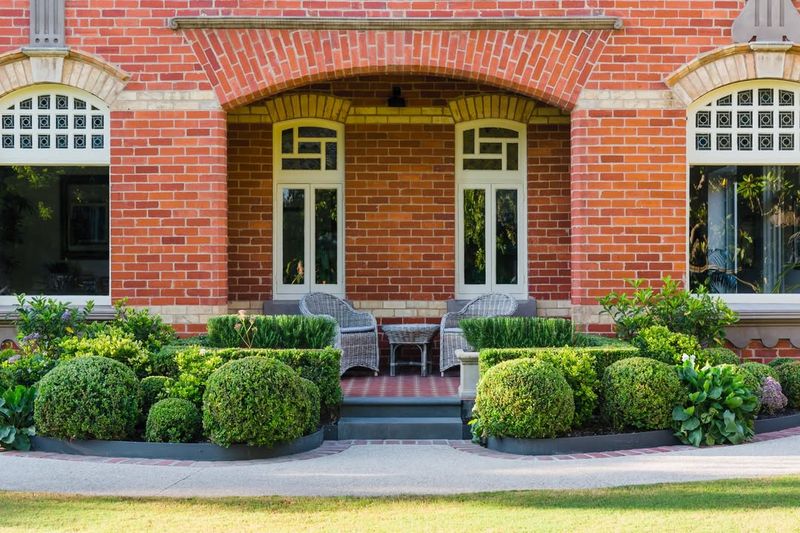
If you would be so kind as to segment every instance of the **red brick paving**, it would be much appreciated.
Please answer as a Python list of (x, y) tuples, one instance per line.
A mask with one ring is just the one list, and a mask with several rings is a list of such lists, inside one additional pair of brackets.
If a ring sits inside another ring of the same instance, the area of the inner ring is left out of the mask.
[(423, 377), (418, 375), (401, 375), (396, 377), (384, 376), (358, 376), (342, 378), (341, 385), (345, 397), (454, 397), (458, 395), (459, 377), (440, 377), (439, 375)]

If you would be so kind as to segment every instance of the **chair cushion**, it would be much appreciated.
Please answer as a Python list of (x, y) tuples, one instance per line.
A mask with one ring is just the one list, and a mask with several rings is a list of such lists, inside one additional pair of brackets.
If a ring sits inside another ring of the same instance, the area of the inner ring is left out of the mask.
[(374, 326), (368, 325), (370, 326), (357, 326), (342, 328), (339, 329), (342, 334), (355, 333), (371, 332), (375, 330)]
[(463, 334), (463, 330), (460, 328), (444, 328), (444, 333), (447, 334), (449, 333), (454, 334)]

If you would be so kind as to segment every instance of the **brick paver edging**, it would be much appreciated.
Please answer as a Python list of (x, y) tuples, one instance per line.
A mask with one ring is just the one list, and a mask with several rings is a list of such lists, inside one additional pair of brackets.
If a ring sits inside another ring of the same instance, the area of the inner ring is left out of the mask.
[[(564, 455), (549, 455), (527, 456), (502, 453), (487, 449), (467, 440), (410, 440), (389, 439), (385, 440), (358, 440), (326, 441), (318, 448), (312, 451), (278, 458), (243, 461), (188, 461), (128, 458), (116, 458), (49, 453), (43, 452), (0, 451), (0, 455), (36, 459), (44, 459), (111, 464), (124, 464), (158, 466), (171, 466), (201, 468), (208, 467), (238, 466), (281, 463), (315, 459), (337, 454), (355, 446), (394, 445), (421, 446), (449, 446), (458, 451), (485, 457), (523, 461), (552, 461), (585, 460), (678, 452), (697, 449), (691, 446), (680, 445), (591, 453), (584, 453)], [(757, 435), (752, 442), (762, 442), (800, 435), (800, 426), (790, 429)]]

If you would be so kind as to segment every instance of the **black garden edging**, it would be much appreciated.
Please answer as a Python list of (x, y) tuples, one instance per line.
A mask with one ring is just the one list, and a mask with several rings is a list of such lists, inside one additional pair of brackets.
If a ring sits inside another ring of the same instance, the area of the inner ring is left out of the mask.
[(314, 433), (274, 447), (235, 445), (225, 448), (212, 443), (158, 443), (127, 441), (74, 440), (70, 441), (35, 436), (32, 440), (32, 451), (92, 456), (195, 461), (234, 461), (273, 458), (307, 452), (317, 448), (323, 443), (324, 431), (321, 429)]
[[(505, 453), (521, 455), (566, 455), (580, 453), (594, 453), (643, 448), (650, 448), (682, 444), (670, 430), (660, 430), (631, 433), (574, 437), (566, 437), (550, 439), (533, 439), (501, 438), (489, 437), (487, 447), (492, 450)], [(800, 426), (800, 413), (762, 420), (756, 420), (755, 425), (756, 434), (772, 432)]]

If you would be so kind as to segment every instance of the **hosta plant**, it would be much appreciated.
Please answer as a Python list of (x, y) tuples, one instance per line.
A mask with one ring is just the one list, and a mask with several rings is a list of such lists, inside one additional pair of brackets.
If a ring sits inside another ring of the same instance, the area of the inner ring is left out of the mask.
[(756, 395), (745, 386), (743, 378), (734, 365), (711, 366), (707, 364), (697, 369), (694, 357), (686, 356), (677, 368), (679, 376), (688, 393), (682, 405), (677, 405), (673, 410), (673, 416), (675, 435), (683, 442), (694, 446), (723, 444), (727, 443), (738, 444), (750, 439), (754, 434), (754, 418), (758, 403)]
[(34, 419), (34, 400), (36, 396), (36, 388), (19, 385), (8, 389), (0, 395), (0, 446), (10, 449), (22, 450), (26, 451), (30, 449), (30, 437), (35, 436)]

